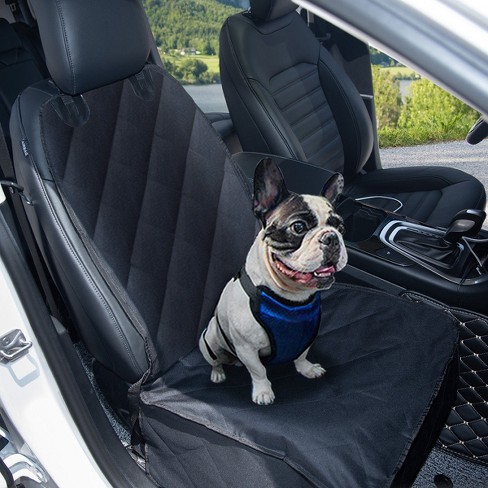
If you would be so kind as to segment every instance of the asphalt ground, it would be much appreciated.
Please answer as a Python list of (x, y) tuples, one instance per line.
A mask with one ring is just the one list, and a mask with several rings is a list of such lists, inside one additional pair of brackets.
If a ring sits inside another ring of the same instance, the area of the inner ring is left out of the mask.
[(380, 149), (380, 153), (383, 168), (415, 166), (446, 166), (453, 167), (473, 175), (483, 183), (488, 193), (488, 140), (485, 140), (480, 143), (473, 146), (463, 141), (450, 142), (408, 147)]

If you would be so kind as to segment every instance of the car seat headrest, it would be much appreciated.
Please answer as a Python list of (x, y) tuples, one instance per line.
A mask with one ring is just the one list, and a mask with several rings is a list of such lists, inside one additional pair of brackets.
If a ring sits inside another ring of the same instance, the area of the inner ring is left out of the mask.
[(285, 15), (297, 9), (297, 5), (290, 0), (250, 0), (250, 11), (253, 18), (259, 21), (268, 21), (276, 19)]
[(22, 48), (22, 43), (20, 39), (13, 28), (6, 19), (0, 18), (0, 52), (4, 52), (12, 50)]
[(43, 0), (34, 5), (47, 66), (54, 83), (66, 94), (75, 95), (127, 78), (141, 71), (148, 58), (150, 49), (150, 37), (144, 10), (140, 2), (135, 0)]

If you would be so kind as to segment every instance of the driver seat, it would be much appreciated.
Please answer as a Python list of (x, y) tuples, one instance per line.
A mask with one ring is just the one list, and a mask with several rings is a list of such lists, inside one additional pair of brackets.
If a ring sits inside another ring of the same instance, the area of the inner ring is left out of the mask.
[(227, 19), (221, 30), (220, 43), (220, 63), (222, 86), (232, 120), (244, 151), (266, 152), (305, 161), (343, 174), (346, 182), (345, 195), (394, 212), (401, 203), (401, 214), (433, 226), (447, 227), (456, 213), (467, 208), (484, 209), (486, 198), (484, 185), (472, 176), (454, 168), (428, 166), (381, 169), (365, 173), (363, 169), (373, 149), (373, 126), (360, 94), (348, 76), (313, 34), (303, 19), (296, 11), (296, 5), (290, 0), (250, 0), (250, 11), (236, 14)]

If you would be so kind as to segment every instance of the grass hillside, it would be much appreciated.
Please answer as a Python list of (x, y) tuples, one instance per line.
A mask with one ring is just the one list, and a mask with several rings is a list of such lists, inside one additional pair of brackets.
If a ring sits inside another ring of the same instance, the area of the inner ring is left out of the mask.
[(176, 49), (192, 48), (206, 55), (214, 55), (218, 53), (218, 39), (220, 30), (226, 18), (242, 9), (222, 4), (215, 0), (142, 0), (144, 4), (157, 45), (163, 52), (169, 52)]

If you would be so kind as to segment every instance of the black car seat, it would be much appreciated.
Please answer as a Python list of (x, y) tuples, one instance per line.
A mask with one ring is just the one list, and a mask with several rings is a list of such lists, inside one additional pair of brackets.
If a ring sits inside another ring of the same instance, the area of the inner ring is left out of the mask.
[(231, 117), (244, 150), (267, 152), (306, 161), (331, 170), (343, 172), (346, 182), (345, 194), (353, 198), (384, 196), (389, 199), (377, 198), (363, 201), (390, 210), (397, 209), (401, 201), (399, 213), (434, 226), (447, 226), (457, 211), (468, 208), (483, 209), (485, 204), (485, 189), (477, 179), (461, 171), (446, 167), (411, 167), (377, 170), (364, 174), (362, 170), (371, 153), (373, 144), (373, 130), (372, 123), (359, 92), (343, 70), (313, 34), (296, 10), (296, 5), (290, 0), (250, 0), (250, 11), (237, 14), (227, 19), (221, 31), (220, 44), (220, 64), (222, 85)]
[[(44, 78), (48, 74), (43, 72), (42, 66), (42, 62), (36, 59), (36, 54), (29, 49), (30, 45), (23, 35), (24, 30), (20, 23), (10, 24), (6, 19), (0, 18), (0, 123), (8, 143), (10, 142), (9, 131), (9, 122), (12, 106), (16, 98), (21, 91), (30, 85)], [(16, 26), (22, 33), (16, 32)]]
[(146, 63), (152, 42), (143, 8), (138, 0), (45, 0), (35, 5), (46, 61), (52, 78), (28, 87), (16, 100), (10, 120), (16, 181), (24, 187), (26, 212), (42, 253), (68, 307), (74, 327), (94, 359), (96, 380), (112, 406), (131, 426), (140, 441), (148, 475), (160, 486), (296, 488), (318, 486), (369, 486), (406, 485), (412, 481), (434, 442), (455, 397), (457, 329), (448, 315), (427, 306), (372, 290), (338, 285), (324, 296), (325, 314), (314, 354), (323, 355), (329, 371), (326, 381), (311, 382), (285, 367), (271, 372), (279, 399), (273, 407), (263, 409), (251, 403), (249, 374), (242, 368), (229, 373), (229, 381), (219, 386), (209, 382), (210, 369), (196, 347), (200, 331), (206, 326), (225, 283), (240, 269), (257, 229), (247, 184), (239, 165), (239, 155), (232, 157), (208, 121), (179, 83), (157, 66)]

